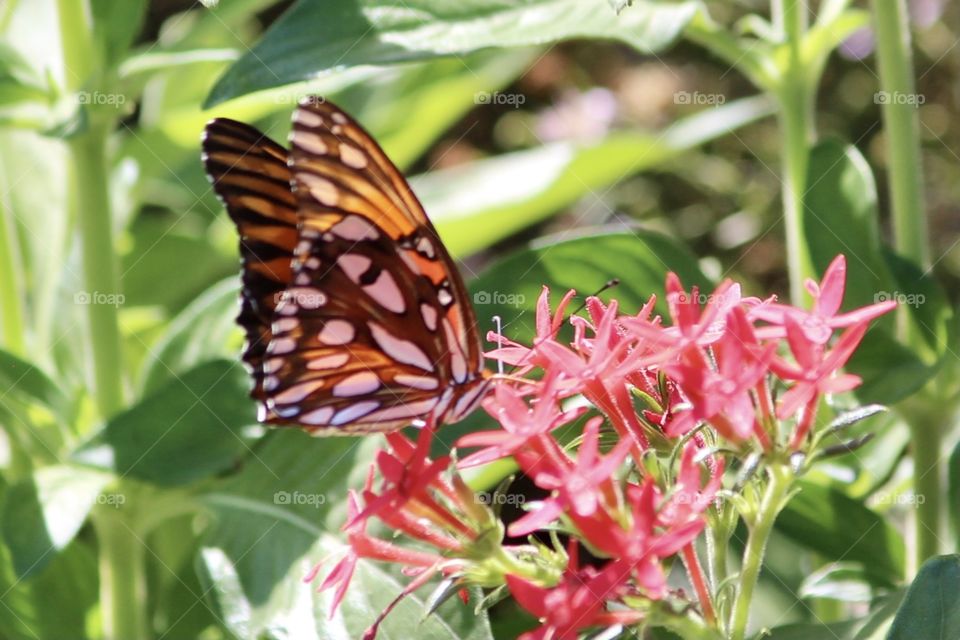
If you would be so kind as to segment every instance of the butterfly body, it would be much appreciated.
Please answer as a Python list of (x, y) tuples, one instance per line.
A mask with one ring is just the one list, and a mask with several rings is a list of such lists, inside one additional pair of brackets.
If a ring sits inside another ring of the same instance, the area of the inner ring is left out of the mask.
[(297, 424), (319, 435), (393, 430), (419, 419), (454, 422), (468, 414), (482, 397), (490, 378), (484, 368), (475, 317), (456, 267), (405, 179), (362, 127), (330, 103), (308, 98), (295, 111), (289, 152), (249, 125), (216, 118), (206, 128), (203, 145), (205, 167), (240, 234), (243, 280), (240, 322), (248, 336), (244, 357), (255, 379), (251, 395), (258, 401), (260, 421), (272, 424)]

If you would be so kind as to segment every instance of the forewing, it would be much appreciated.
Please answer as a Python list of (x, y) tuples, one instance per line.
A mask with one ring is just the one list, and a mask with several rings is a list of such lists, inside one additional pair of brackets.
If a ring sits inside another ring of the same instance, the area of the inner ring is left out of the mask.
[(277, 309), (266, 365), (266, 404), (278, 422), (296, 422), (320, 431), (384, 430), (401, 426), (429, 413), (442, 417), (474, 388), (481, 377), (482, 360), (475, 322), (460, 276), (404, 178), (368, 134), (355, 122), (331, 104), (309, 99), (295, 111), (289, 162), (298, 209), (301, 238), (294, 251), (293, 282)]
[(241, 311), (237, 320), (246, 332), (247, 343), (243, 358), (251, 368), (254, 381), (252, 396), (262, 402), (264, 398), (262, 360), (272, 336), (271, 323), (282, 293), (293, 280), (292, 259), (298, 236), (297, 225), (297, 202), (291, 190), (291, 172), (287, 163), (287, 151), (254, 127), (224, 118), (217, 118), (206, 126), (202, 144), (204, 164), (213, 186), (239, 231), (242, 266), (242, 294)]

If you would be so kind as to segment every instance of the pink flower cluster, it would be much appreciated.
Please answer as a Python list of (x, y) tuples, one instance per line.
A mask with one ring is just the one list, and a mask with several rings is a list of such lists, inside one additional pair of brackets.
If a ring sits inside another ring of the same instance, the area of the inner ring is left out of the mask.
[[(499, 345), (489, 356), (516, 367), (510, 375), (500, 377), (483, 405), (498, 427), (461, 436), (455, 446), (466, 455), (456, 463), (449, 456), (432, 461), (427, 454), (435, 431), (430, 424), (413, 443), (401, 434), (388, 435), (389, 450), (379, 452), (363, 492), (350, 496), (349, 553), (324, 580), (322, 588), (336, 587), (334, 606), (340, 603), (358, 557), (399, 562), (413, 579), (405, 592), (418, 588), (439, 572), (464, 586), (503, 587), (541, 623), (523, 638), (567, 639), (588, 628), (639, 622), (645, 614), (636, 601), (654, 602), (672, 595), (668, 588), (663, 561), (679, 554), (697, 598), (690, 603), (708, 623), (714, 618), (711, 598), (693, 543), (706, 525), (706, 513), (718, 496), (729, 451), (790, 452), (806, 448), (822, 396), (855, 388), (860, 378), (840, 372), (862, 339), (871, 321), (896, 306), (891, 301), (840, 314), (847, 265), (838, 255), (820, 283), (807, 282), (813, 309), (804, 310), (775, 301), (743, 297), (737, 284), (726, 280), (710, 295), (685, 290), (674, 273), (666, 277), (667, 322), (655, 314), (653, 297), (635, 316), (620, 313), (617, 301), (586, 300), (587, 317), (571, 316), (572, 340), (559, 337), (574, 291), (566, 293), (552, 312), (546, 287), (537, 304), (535, 339), (528, 346), (491, 332), (489, 339)], [(458, 471), (506, 458), (514, 459), (521, 472), (548, 495), (505, 528), (511, 538), (560, 530), (569, 540), (567, 547), (504, 544), (504, 526), (461, 478)], [(436, 552), (415, 551), (365, 534), (366, 521), (374, 515), (394, 531), (432, 547)], [(596, 560), (582, 567), (579, 559), (584, 549)], [(572, 440), (568, 435), (572, 424), (580, 435)]]

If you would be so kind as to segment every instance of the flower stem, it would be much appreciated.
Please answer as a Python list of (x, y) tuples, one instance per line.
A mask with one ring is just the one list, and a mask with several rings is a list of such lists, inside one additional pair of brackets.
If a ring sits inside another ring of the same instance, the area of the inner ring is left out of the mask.
[(807, 68), (802, 55), (802, 47), (807, 28), (807, 3), (802, 0), (772, 0), (772, 13), (785, 38), (787, 53), (776, 93), (779, 106), (779, 121), (781, 132), (781, 159), (783, 175), (782, 200), (784, 215), (786, 247), (791, 300), (796, 305), (804, 302), (803, 280), (814, 275), (804, 229), (804, 207), (810, 147), (814, 127), (813, 96), (808, 78)]
[(768, 482), (764, 492), (758, 512), (753, 522), (748, 524), (749, 533), (740, 575), (739, 586), (733, 608), (730, 632), (730, 640), (744, 640), (747, 630), (754, 589), (758, 580), (768, 540), (777, 516), (782, 508), (792, 485), (793, 474), (788, 465), (773, 462), (769, 468)]
[(101, 125), (71, 139), (70, 148), (75, 181), (75, 202), (81, 237), (85, 290), (83, 298), (88, 302), (87, 309), (94, 367), (95, 397), (100, 413), (104, 418), (113, 415), (123, 406), (123, 391), (121, 345), (116, 305), (98, 303), (98, 297), (107, 295), (114, 296), (120, 294), (115, 266), (110, 207), (107, 189), (106, 145), (106, 130)]
[[(898, 253), (925, 269), (930, 266), (930, 253), (923, 188), (919, 132), (918, 104), (913, 69), (910, 33), (906, 3), (902, 0), (873, 0), (873, 9), (875, 20), (882, 109), (886, 139), (892, 216), (894, 232), (894, 246)], [(940, 455), (942, 443), (942, 416), (924, 409), (937, 404), (936, 398), (919, 397), (910, 410), (904, 412), (911, 430), (911, 446), (915, 469), (915, 492), (924, 499), (918, 503), (915, 515), (915, 545), (912, 569), (916, 570), (925, 560), (938, 553), (941, 522), (942, 466)], [(899, 337), (909, 346), (920, 348), (924, 341), (915, 325), (909, 321), (910, 311), (903, 304), (899, 311)]]
[[(23, 302), (25, 294), (23, 286), (21, 257), (18, 250), (15, 219), (8, 199), (4, 196), (0, 202), (0, 327), (2, 331), (0, 342), (4, 348), (17, 355), (23, 356), (26, 350), (24, 329)], [(6, 192), (4, 181), (0, 176), (0, 187)], [(5, 171), (5, 167), (0, 167), (0, 171)]]
[(873, 0), (876, 31), (877, 57), (879, 66), (884, 126), (886, 137), (895, 249), (902, 255), (910, 258), (922, 267), (929, 266), (930, 257), (923, 192), (921, 156), (918, 132), (919, 124), (907, 10), (905, 0)]
[[(102, 417), (108, 417), (123, 407), (123, 392), (121, 346), (116, 305), (97, 303), (100, 296), (119, 294), (113, 241), (111, 212), (108, 187), (107, 139), (115, 118), (89, 104), (87, 129), (71, 138), (69, 145), (72, 174), (72, 204), (75, 209), (81, 238), (84, 290), (79, 297), (86, 300), (92, 351), (96, 402)], [(68, 90), (89, 89), (89, 84), (95, 75), (93, 52), (93, 28), (90, 8), (86, 0), (58, 0), (58, 14)]]
[[(116, 305), (100, 303), (99, 296), (119, 294), (116, 270), (108, 180), (107, 139), (115, 124), (116, 115), (87, 104), (87, 126), (69, 140), (71, 168), (71, 205), (74, 209), (80, 233), (84, 291), (76, 298), (86, 301), (94, 374), (94, 397), (101, 417), (109, 417), (124, 407), (121, 344)], [(111, 640), (137, 640), (147, 637), (144, 546), (132, 529), (125, 514), (103, 505), (91, 514), (98, 543), (101, 612), (105, 637)], [(91, 9), (87, 0), (56, 0), (67, 91), (92, 90), (101, 78), (102, 70), (96, 68), (96, 50)]]
[(100, 593), (104, 635), (109, 640), (140, 640), (147, 637), (147, 629), (143, 606), (146, 601), (146, 584), (144, 572), (145, 560), (145, 546), (119, 510), (104, 505), (93, 512), (92, 519), (98, 542), (100, 571)]
[(941, 461), (942, 437), (942, 423), (939, 415), (934, 411), (924, 411), (917, 408), (917, 404), (930, 401), (929, 397), (920, 396), (911, 406), (915, 409), (907, 420), (911, 431), (911, 449), (914, 466), (914, 492), (918, 498), (914, 515), (914, 554), (909, 572), (912, 576), (926, 560), (940, 552), (940, 538), (942, 519), (942, 508), (943, 466)]

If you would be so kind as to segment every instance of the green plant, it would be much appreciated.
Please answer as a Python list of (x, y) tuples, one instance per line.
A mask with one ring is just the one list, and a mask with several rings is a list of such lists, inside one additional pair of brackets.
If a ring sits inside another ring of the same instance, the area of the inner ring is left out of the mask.
[[(849, 369), (864, 378), (857, 400), (892, 405), (893, 412), (869, 416), (850, 433), (875, 439), (785, 485), (774, 475), (756, 487), (764, 509), (748, 532), (738, 531), (732, 510), (710, 526), (714, 569), (744, 549), (719, 543), (746, 532), (744, 571), (756, 595), (737, 600), (735, 639), (777, 619), (746, 620), (797, 571), (788, 556), (797, 547), (816, 571), (803, 585), (819, 621), (775, 629), (771, 637), (868, 637), (892, 624), (889, 637), (953, 635), (956, 604), (922, 597), (957, 569), (948, 551), (958, 531), (943, 513), (956, 495), (960, 452), (944, 460), (957, 402), (954, 302), (933, 270), (924, 197), (913, 54), (904, 0), (882, 0), (861, 8), (846, 0), (822, 0), (814, 11), (800, 0), (773, 0), (766, 16), (722, 3), (587, 0), (461, 1), (299, 0), (261, 35), (257, 16), (272, 15), (273, 0), (227, 0), (153, 20), (146, 0), (10, 0), (0, 8), (0, 422), (3, 426), (0, 634), (6, 637), (252, 637), (288, 634), (357, 635), (401, 588), (398, 576), (364, 561), (357, 576), (367, 587), (333, 622), (326, 622), (326, 602), (299, 582), (314, 563), (336, 548), (347, 488), (358, 486), (376, 443), (368, 439), (313, 440), (300, 433), (256, 426), (239, 357), (241, 337), (235, 327), (236, 238), (200, 170), (198, 141), (204, 122), (215, 114), (259, 123), (273, 138), (283, 139), (296, 98), (311, 92), (331, 96), (371, 129), (403, 170), (412, 169), (414, 187), (455, 257), (486, 256), (481, 273), (465, 272), (472, 290), (504, 294), (478, 311), (485, 330), (499, 314), (515, 336), (526, 337), (539, 287), (593, 289), (618, 276), (621, 307), (639, 308), (651, 293), (661, 293), (666, 270), (703, 287), (738, 259), (702, 260), (705, 248), (631, 225), (582, 238), (582, 221), (623, 222), (607, 203), (638, 174), (686, 175), (698, 155), (724, 156), (724, 140), (740, 139), (775, 115), (789, 296), (804, 303), (803, 279), (822, 273), (836, 253), (849, 255), (848, 303), (860, 307), (887, 295), (901, 302), (898, 318), (872, 327)], [(541, 142), (532, 131), (532, 108), (509, 111), (483, 96), (523, 96), (516, 83), (558, 43), (618, 42), (625, 56), (701, 51), (747, 79), (757, 94), (697, 110), (655, 130), (623, 125), (588, 139)], [(836, 46), (873, 20), (881, 101), (892, 229), (891, 247), (884, 243), (874, 170), (854, 141), (821, 136), (815, 124), (831, 106), (816, 102)], [(462, 118), (480, 109), (487, 114), (486, 141), (513, 131), (506, 150), (449, 167), (434, 168), (428, 154), (446, 134), (469, 136)], [(425, 638), (512, 637), (507, 615), (476, 616), (450, 600), (418, 627)], [(888, 512), (911, 488), (916, 498), (912, 541), (905, 543)], [(408, 600), (384, 624), (401, 632), (418, 623), (426, 603)], [(510, 465), (493, 465), (467, 476), (473, 487), (492, 488), (512, 472)], [(851, 583), (874, 602), (867, 616), (847, 621)], [(478, 415), (451, 429), (449, 437), (489, 425)], [(549, 227), (561, 230), (526, 248), (519, 239)], [(914, 480), (902, 478), (901, 452), (907, 449), (915, 467)], [(301, 504), (277, 501), (293, 494), (325, 497)], [(845, 409), (841, 402), (821, 409), (823, 421)], [(898, 612), (900, 585), (917, 575)], [(777, 516), (780, 497), (799, 488)], [(730, 586), (712, 583), (715, 597)]]

